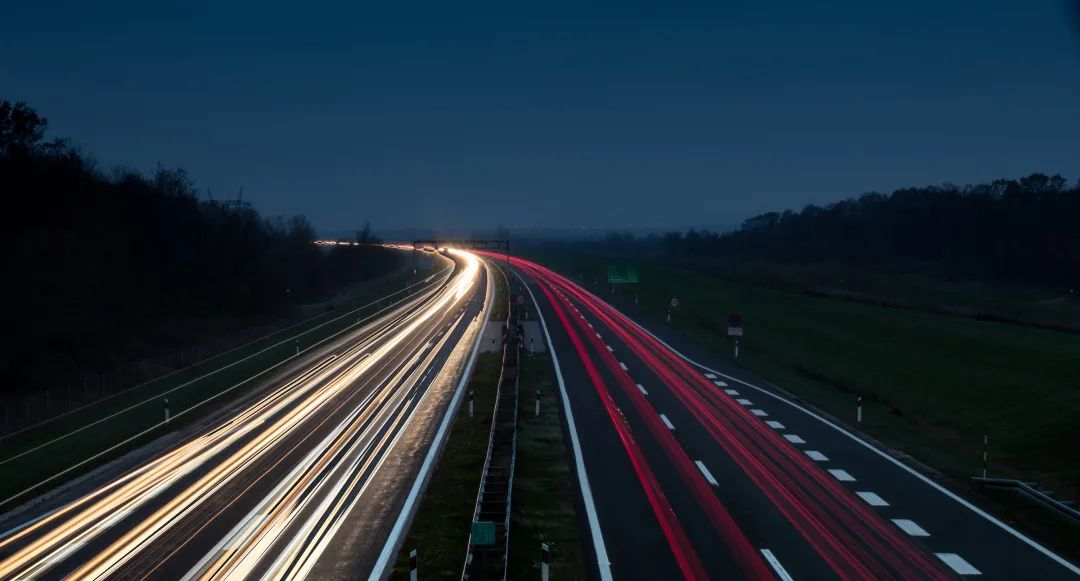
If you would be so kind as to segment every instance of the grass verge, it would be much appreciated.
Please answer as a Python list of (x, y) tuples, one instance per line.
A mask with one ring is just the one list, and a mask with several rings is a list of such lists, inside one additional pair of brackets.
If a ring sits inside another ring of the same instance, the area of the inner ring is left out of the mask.
[[(613, 294), (605, 283), (607, 259), (596, 256), (560, 254), (536, 256), (540, 261), (578, 279), (597, 294), (648, 325), (661, 326), (671, 297), (680, 299), (670, 325), (716, 353), (731, 358), (732, 346), (726, 335), (728, 314), (742, 314), (746, 334), (738, 363), (845, 422), (854, 423), (855, 396), (864, 395), (864, 421), (858, 429), (946, 474), (959, 489), (967, 486), (967, 478), (980, 473), (983, 430), (991, 433), (991, 475), (1037, 481), (1066, 499), (1080, 499), (1080, 455), (1070, 453), (1080, 436), (1080, 335), (809, 296), (724, 280), (702, 271), (658, 263), (639, 263), (640, 281), (635, 290), (625, 286)], [(1080, 559), (1080, 529), (1046, 512), (1027, 509), (1010, 497), (973, 491), (968, 493), (1074, 560)]]
[[(555, 385), (554, 372), (549, 353), (522, 356), (520, 380), (517, 459), (513, 486), (508, 579), (538, 579), (540, 575), (540, 544), (549, 544), (550, 570), (552, 579), (582, 579), (586, 577), (583, 545), (575, 503), (576, 494), (569, 454), (564, 441), (561, 423), (562, 412)], [(535, 416), (535, 400), (539, 391), (541, 416)]]

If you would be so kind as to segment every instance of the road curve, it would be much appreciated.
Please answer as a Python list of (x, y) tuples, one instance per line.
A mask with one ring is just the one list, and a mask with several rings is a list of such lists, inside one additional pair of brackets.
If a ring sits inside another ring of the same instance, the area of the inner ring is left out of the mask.
[[(460, 371), (481, 331), (488, 281), (481, 262), (470, 253), (452, 252), (456, 267), (445, 279), (339, 342), (328, 353), (299, 368), (233, 413), (95, 490), (0, 535), (0, 579), (62, 578), (99, 579), (183, 579), (305, 578), (329, 559), (340, 578), (363, 576), (372, 563), (356, 556), (372, 553), (372, 547), (343, 554), (333, 540), (340, 535), (355, 539), (354, 531), (344, 529), (368, 499), (380, 498), (380, 520), (391, 519), (416, 470), (415, 451), (431, 443), (430, 423), (446, 411)], [(366, 524), (376, 531), (388, 526), (380, 521)], [(381, 469), (392, 464), (393, 474)]]

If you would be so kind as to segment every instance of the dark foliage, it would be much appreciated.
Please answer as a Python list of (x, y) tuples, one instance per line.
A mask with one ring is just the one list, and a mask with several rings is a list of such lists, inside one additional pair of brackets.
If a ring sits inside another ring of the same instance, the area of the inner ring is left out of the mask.
[(947, 186), (899, 189), (890, 195), (870, 193), (823, 207), (811, 205), (800, 211), (770, 212), (746, 219), (738, 231), (725, 234), (695, 231), (638, 239), (625, 235), (610, 235), (600, 246), (616, 251), (632, 250), (668, 260), (723, 261), (754, 260), (781, 264), (833, 263), (856, 268), (921, 273), (958, 280), (976, 280), (1046, 286), (1064, 290), (1080, 288), (1080, 184), (1070, 188), (1063, 177), (1035, 174), (1023, 178), (965, 187)]
[[(92, 162), (60, 141), (43, 143), (47, 121), (25, 105), (0, 104), (0, 195), (7, 224), (3, 229), (5, 254), (3, 312), (6, 344), (0, 363), (0, 390), (30, 390), (67, 375), (104, 368), (154, 354), (155, 350), (195, 340), (210, 329), (223, 329), (222, 320), (237, 324), (283, 313), (291, 306), (322, 298), (343, 284), (383, 274), (397, 264), (397, 255), (378, 246), (328, 250), (313, 246), (314, 231), (304, 216), (265, 219), (247, 205), (199, 201), (193, 182), (184, 170), (160, 167), (149, 177), (123, 170), (108, 179), (96, 171)], [(360, 235), (366, 243), (375, 241), (368, 227)]]

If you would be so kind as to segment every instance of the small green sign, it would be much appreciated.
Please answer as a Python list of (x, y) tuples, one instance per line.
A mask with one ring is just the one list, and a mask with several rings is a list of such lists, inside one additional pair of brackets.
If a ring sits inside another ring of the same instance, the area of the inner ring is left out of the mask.
[(472, 522), (471, 531), (471, 544), (476, 545), (495, 545), (495, 522), (481, 521), (479, 522)]
[(636, 265), (608, 265), (607, 272), (608, 283), (615, 284), (630, 284), (639, 282), (638, 269)]

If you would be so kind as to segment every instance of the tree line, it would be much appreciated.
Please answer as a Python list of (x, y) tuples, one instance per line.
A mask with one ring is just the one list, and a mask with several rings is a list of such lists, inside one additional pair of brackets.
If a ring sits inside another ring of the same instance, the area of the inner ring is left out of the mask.
[[(400, 265), (400, 254), (376, 246), (341, 249), (316, 247), (314, 228), (304, 216), (264, 217), (246, 203), (200, 200), (196, 186), (185, 170), (158, 166), (150, 176), (122, 167), (105, 176), (92, 159), (61, 140), (46, 140), (48, 120), (24, 104), (1, 101), (0, 106), (0, 188), (6, 222), (3, 231), (5, 254), (3, 307), (6, 345), (0, 358), (0, 391), (31, 391), (67, 374), (103, 369), (188, 342), (206, 334), (287, 313), (291, 307), (323, 299), (343, 285), (381, 275)], [(362, 242), (377, 242), (367, 226), (356, 235)]]
[(809, 205), (800, 211), (769, 212), (747, 218), (738, 230), (726, 233), (693, 230), (639, 238), (626, 234), (612, 234), (596, 245), (607, 250), (657, 258), (712, 263), (755, 261), (782, 265), (835, 264), (853, 268), (918, 273), (958, 280), (1017, 283), (1071, 290), (1080, 288), (1080, 183), (1070, 185), (1062, 176), (1037, 173), (1018, 179), (1003, 179), (983, 184), (964, 186), (949, 185), (899, 189), (890, 194), (870, 193), (823, 206)]

